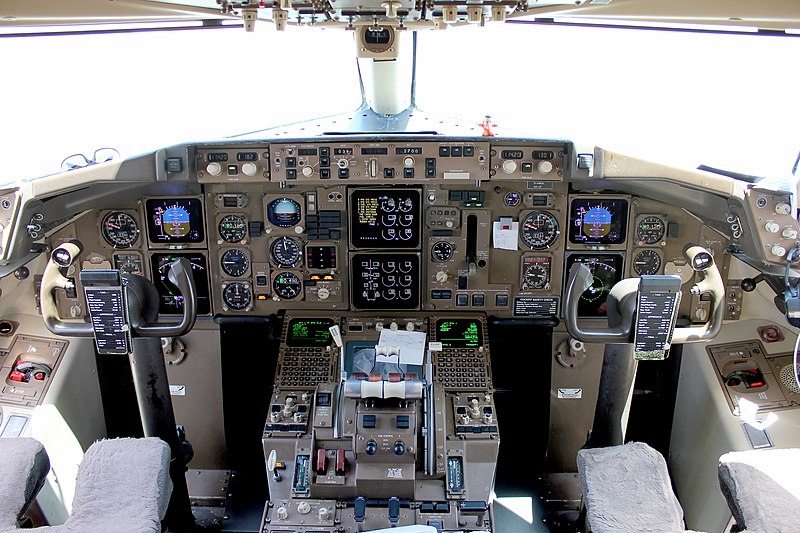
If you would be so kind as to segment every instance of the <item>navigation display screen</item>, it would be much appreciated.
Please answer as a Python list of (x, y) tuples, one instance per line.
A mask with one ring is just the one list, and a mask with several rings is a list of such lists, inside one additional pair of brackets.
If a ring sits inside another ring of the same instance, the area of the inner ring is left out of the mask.
[(437, 341), (442, 343), (442, 348), (477, 348), (483, 345), (482, 330), (482, 326), (480, 320), (476, 319), (439, 319), (436, 324), (436, 337)]
[(200, 200), (195, 198), (166, 198), (162, 199), (146, 199), (146, 215), (149, 240), (153, 243), (201, 243), (204, 239), (202, 207)]
[(570, 208), (569, 241), (574, 244), (599, 245), (621, 244), (625, 242), (627, 226), (628, 201), (620, 198), (611, 199), (605, 198), (576, 198), (571, 201)]
[(623, 269), (623, 257), (618, 254), (572, 254), (567, 257), (566, 264), (565, 280), (567, 281), (572, 264), (581, 263), (586, 265), (592, 273), (592, 285), (581, 294), (578, 309), (578, 317), (600, 317), (607, 316), (606, 300), (609, 292), (614, 285), (622, 279)]
[(357, 189), (353, 191), (350, 200), (351, 245), (355, 248), (417, 248), (420, 243), (421, 216), (420, 212), (421, 194), (419, 189), (401, 188), (388, 189)]
[(296, 318), (290, 320), (288, 325), (287, 340), (287, 346), (292, 347), (322, 347), (329, 346), (332, 341), (332, 336), (329, 330), (334, 324), (333, 319), (315, 318)]
[(183, 257), (187, 258), (190, 262), (197, 295), (197, 315), (207, 315), (211, 313), (211, 308), (209, 296), (209, 286), (206, 256), (198, 253), (161, 253), (152, 255), (151, 260), (153, 279), (160, 297), (159, 313), (169, 315), (180, 315), (183, 311), (183, 297), (177, 287), (168, 280), (169, 264), (176, 259)]

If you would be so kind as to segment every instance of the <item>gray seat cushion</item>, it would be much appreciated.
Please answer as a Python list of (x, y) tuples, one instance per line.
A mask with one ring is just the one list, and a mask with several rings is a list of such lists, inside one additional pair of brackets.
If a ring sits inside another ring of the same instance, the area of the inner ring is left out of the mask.
[(0, 501), (0, 531), (15, 529), (17, 521), (28, 508), (42, 487), (50, 468), (49, 458), (42, 444), (35, 439), (24, 437), (20, 438), (0, 438)]
[(800, 532), (800, 449), (772, 449), (727, 453), (721, 457), (718, 471), (721, 491), (724, 495), (739, 528), (752, 532), (767, 533)]
[(672, 489), (666, 462), (660, 453), (644, 443), (630, 443), (620, 446), (579, 450), (577, 458), (577, 466), (582, 487), (589, 529), (595, 533), (612, 533), (638, 532), (662, 533), (684, 531), (683, 511)]
[(169, 475), (170, 451), (166, 443), (156, 438), (120, 439), (99, 441), (92, 445), (86, 453), (79, 467), (72, 514), (63, 525), (41, 528), (35, 530), (50, 533), (78, 533), (101, 532), (128, 533), (161, 533), (160, 523), (165, 514), (172, 491), (172, 485)]

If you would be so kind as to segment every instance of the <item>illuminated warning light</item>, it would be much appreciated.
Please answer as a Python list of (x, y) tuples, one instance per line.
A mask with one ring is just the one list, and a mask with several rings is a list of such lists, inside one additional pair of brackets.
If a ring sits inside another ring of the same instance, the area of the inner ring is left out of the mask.
[(335, 278), (331, 275), (326, 275), (322, 278), (325, 280), (332, 280)]
[(311, 275), (310, 278), (310, 280), (319, 280), (322, 278), (318, 275)]
[(267, 295), (263, 294), (258, 294), (256, 298), (260, 301), (264, 301), (268, 299)]

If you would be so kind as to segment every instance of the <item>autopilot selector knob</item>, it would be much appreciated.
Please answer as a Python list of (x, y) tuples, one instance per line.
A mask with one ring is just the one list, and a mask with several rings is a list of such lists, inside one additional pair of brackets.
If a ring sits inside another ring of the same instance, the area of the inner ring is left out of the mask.
[(366, 443), (365, 448), (365, 452), (369, 455), (374, 455), (377, 451), (377, 445), (376, 441), (371, 439)]
[(505, 173), (510, 174), (514, 173), (517, 167), (517, 165), (515, 161), (511, 160), (505, 160), (502, 164), (502, 169)]
[(537, 165), (537, 169), (540, 174), (546, 174), (550, 173), (553, 169), (553, 164), (549, 161), (543, 160), (545, 161), (540, 161)]
[(481, 409), (480, 411), (479, 403), (477, 399), (474, 398), (469, 401), (468, 411), (471, 418), (476, 419), (481, 418)]
[(243, 164), (241, 168), (243, 173), (248, 176), (255, 176), (258, 171), (258, 168), (256, 164), (252, 162), (248, 162)]

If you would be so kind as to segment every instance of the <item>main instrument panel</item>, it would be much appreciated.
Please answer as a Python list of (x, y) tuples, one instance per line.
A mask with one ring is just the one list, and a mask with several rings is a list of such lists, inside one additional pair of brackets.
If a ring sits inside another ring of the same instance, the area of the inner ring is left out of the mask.
[[(196, 179), (201, 193), (148, 195), (81, 219), (53, 239), (79, 238), (90, 252), (85, 267), (110, 264), (126, 272), (145, 274), (157, 284), (162, 314), (180, 314), (183, 300), (162, 271), (171, 258), (188, 257), (196, 279), (200, 315), (265, 315), (289, 308), (337, 311), (477, 311), (507, 317), (561, 317), (562, 289), (571, 265), (585, 263), (594, 273), (594, 284), (582, 295), (581, 314), (588, 318), (605, 316), (605, 299), (614, 283), (625, 277), (663, 273), (680, 275), (687, 289), (693, 275), (681, 254), (685, 242), (697, 242), (722, 257), (728, 239), (679, 207), (612, 191), (592, 193), (573, 190), (570, 176), (580, 171), (573, 145), (564, 141), (456, 139), (443, 140), (322, 138), (311, 140), (189, 146), (190, 172)], [(686, 291), (681, 314), (703, 322), (708, 305)], [(65, 317), (80, 315), (81, 299), (66, 297), (59, 302)]]

